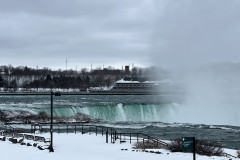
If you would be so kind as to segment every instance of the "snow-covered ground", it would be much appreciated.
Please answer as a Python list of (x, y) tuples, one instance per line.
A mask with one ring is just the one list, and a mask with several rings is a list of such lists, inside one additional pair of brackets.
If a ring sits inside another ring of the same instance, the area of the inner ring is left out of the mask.
[[(129, 144), (129, 142), (120, 144), (118, 140), (115, 144), (105, 143), (105, 136), (98, 135), (92, 134), (91, 135), (87, 134), (54, 134), (54, 148), (55, 152), (51, 153), (47, 150), (42, 151), (34, 147), (30, 146), (23, 146), (19, 144), (13, 144), (7, 140), (8, 141), (0, 141), (0, 159), (3, 160), (58, 160), (73, 160), (77, 159), (92, 160), (151, 160), (192, 160), (193, 158), (191, 153), (172, 153), (163, 149), (153, 150), (162, 152), (162, 154), (159, 154), (143, 152), (140, 150), (136, 150), (132, 149), (132, 144)], [(228, 160), (231, 158), (223, 157), (211, 157), (196, 155), (197, 160)], [(235, 156), (236, 156), (236, 150), (230, 150), (228, 149), (224, 151)], [(49, 137), (49, 134), (44, 134), (39, 136)]]

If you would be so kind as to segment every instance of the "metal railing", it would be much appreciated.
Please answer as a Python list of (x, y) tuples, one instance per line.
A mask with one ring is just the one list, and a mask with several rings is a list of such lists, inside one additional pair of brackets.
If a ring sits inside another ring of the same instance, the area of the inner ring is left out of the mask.
[[(157, 146), (160, 145), (165, 148), (169, 146), (168, 145), (167, 143), (146, 134), (140, 133), (131, 133), (127, 132), (123, 133), (117, 132), (116, 128), (101, 126), (94, 125), (78, 124), (73, 124), (69, 123), (63, 124), (54, 123), (53, 127), (53, 131), (57, 133), (75, 133), (75, 134), (79, 133), (83, 134), (88, 133), (95, 133), (96, 135), (101, 134), (102, 136), (106, 135), (106, 143), (108, 143), (108, 139), (110, 136), (110, 139), (111, 143), (115, 143), (118, 138), (121, 144), (125, 142), (128, 141), (131, 143), (133, 142), (142, 142), (143, 144), (148, 141), (154, 142)], [(45, 124), (35, 124), (31, 125), (31, 133), (36, 133), (34, 132), (38, 131), (41, 133), (45, 132), (49, 132), (50, 126), (50, 124), (49, 124), (43, 123)]]
[(230, 158), (238, 158), (234, 156), (227, 153), (223, 153), (223, 156)]

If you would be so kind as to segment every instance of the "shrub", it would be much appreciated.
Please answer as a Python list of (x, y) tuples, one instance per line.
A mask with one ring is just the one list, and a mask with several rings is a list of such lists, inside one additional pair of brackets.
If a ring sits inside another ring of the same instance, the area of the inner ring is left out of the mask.
[(38, 113), (37, 118), (38, 119), (44, 120), (48, 120), (50, 118), (47, 114), (46, 112), (42, 111)]
[(73, 117), (78, 121), (91, 121), (91, 120), (90, 116), (82, 113), (78, 113)]
[(237, 153), (237, 157), (240, 158), (240, 150), (238, 150)]
[[(201, 155), (214, 156), (221, 156), (223, 153), (223, 147), (222, 145), (217, 143), (213, 141), (200, 140), (196, 139), (196, 153)], [(168, 149), (172, 151), (173, 152), (183, 152), (181, 148), (181, 139), (179, 138), (174, 140), (173, 140), (171, 144), (170, 144)]]
[(150, 140), (147, 141), (143, 142), (145, 143), (141, 142), (138, 142), (134, 144), (133, 148), (136, 149), (158, 149), (167, 148), (158, 143)]
[(173, 152), (182, 152), (181, 145), (181, 139), (179, 138), (175, 139), (174, 139), (169, 146), (169, 148), (168, 149)]
[(0, 110), (0, 121), (6, 121), (6, 117), (7, 117), (6, 113), (4, 111)]

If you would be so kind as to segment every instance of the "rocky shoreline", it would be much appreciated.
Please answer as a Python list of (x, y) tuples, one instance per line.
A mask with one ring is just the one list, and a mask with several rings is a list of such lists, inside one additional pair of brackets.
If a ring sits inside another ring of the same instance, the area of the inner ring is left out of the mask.
[[(0, 122), (4, 123), (5, 124), (23, 124), (42, 123), (50, 123), (51, 117), (45, 112), (40, 112), (37, 114), (32, 113), (28, 111), (22, 111), (16, 112), (12, 111), (0, 110)], [(88, 115), (80, 113), (77, 113), (76, 115), (68, 117), (64, 116), (54, 116), (54, 123), (58, 123), (75, 122), (99, 122), (103, 120), (99, 119), (92, 118)]]

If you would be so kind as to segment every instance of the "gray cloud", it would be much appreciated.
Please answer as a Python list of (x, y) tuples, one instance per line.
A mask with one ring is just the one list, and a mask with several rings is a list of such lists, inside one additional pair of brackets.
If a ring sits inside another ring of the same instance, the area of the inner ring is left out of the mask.
[(160, 62), (167, 66), (169, 65), (182, 66), (216, 62), (224, 62), (226, 61), (239, 62), (240, 56), (239, 52), (240, 48), (238, 44), (240, 41), (240, 31), (239, 33), (240, 22), (237, 20), (240, 14), (240, 2), (235, 0), (225, 1), (227, 0), (195, 1), (183, 0), (185, 1), (167, 1), (164, 14), (159, 16), (155, 26), (155, 34), (153, 40), (153, 52)]
[(64, 66), (65, 58), (68, 58), (72, 65), (84, 65), (92, 63), (98, 65), (103, 63), (111, 65), (118, 64), (126, 64), (134, 62), (140, 65), (148, 65), (159, 64), (166, 66), (201, 63), (205, 62), (234, 61), (238, 61), (240, 57), (238, 44), (239, 40), (239, 25), (238, 18), (240, 14), (238, 0), (233, 0), (229, 1), (225, 0), (199, 1), (157, 0), (145, 1), (147, 0), (134, 0), (130, 1), (126, 0), (119, 1), (105, 0), (90, 0), (86, 1), (72, 0), (67, 1), (61, 0), (42, 1), (30, 0), (11, 0), (0, 2), (0, 59), (2, 59), (4, 64), (22, 65), (60, 67)]
[[(80, 63), (84, 61), (84, 63), (107, 63), (114, 64), (120, 61), (127, 62), (138, 61), (138, 55), (145, 55), (149, 45), (148, 38), (148, 34), (149, 24), (145, 14), (151, 11), (144, 8), (145, 2), (137, 1), (122, 1), (116, 2), (107, 0), (101, 1), (96, 0), (84, 1), (30, 1), (26, 0), (24, 1), (9, 1), (3, 2), (0, 8), (1, 12), (0, 23), (0, 30), (2, 34), (0, 41), (0, 48), (1, 58), (11, 63), (20, 64), (28, 64), (33, 65), (26, 59), (33, 58), (37, 58), (34, 63), (40, 63), (44, 64), (46, 59), (51, 59), (54, 64), (66, 58), (73, 59), (72, 62), (76, 63)], [(16, 57), (21, 61), (17, 62)]]

